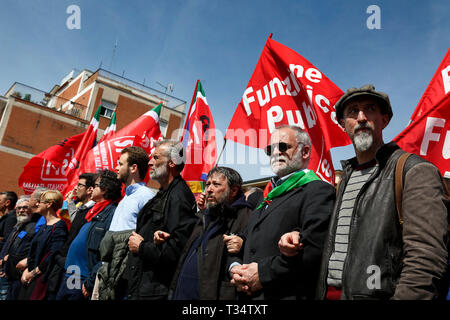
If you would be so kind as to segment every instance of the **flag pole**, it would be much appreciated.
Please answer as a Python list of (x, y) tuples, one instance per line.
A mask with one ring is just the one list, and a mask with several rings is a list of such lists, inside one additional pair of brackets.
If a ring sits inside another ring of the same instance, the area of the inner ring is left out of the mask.
[(226, 145), (227, 139), (224, 138), (224, 143), (221, 151), (216, 161), (216, 165), (215, 163), (214, 167), (217, 167), (218, 164), (224, 150)]

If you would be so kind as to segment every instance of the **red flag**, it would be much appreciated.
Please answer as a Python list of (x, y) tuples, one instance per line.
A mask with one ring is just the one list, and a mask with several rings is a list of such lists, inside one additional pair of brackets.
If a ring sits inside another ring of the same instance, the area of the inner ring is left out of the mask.
[[(90, 150), (82, 160), (79, 167), (67, 186), (66, 191), (72, 190), (78, 182), (78, 176), (83, 173), (106, 169), (114, 171), (123, 149), (130, 146), (139, 146), (145, 149), (150, 155), (154, 148), (154, 143), (158, 140), (162, 140), (159, 124), (159, 117), (161, 109), (161, 103), (159, 105), (146, 113), (116, 133), (109, 139), (103, 141)], [(145, 181), (148, 181), (148, 175)]]
[(334, 170), (329, 152), (330, 148), (347, 145), (351, 143), (347, 135), (337, 122), (334, 105), (344, 93), (311, 63), (291, 49), (271, 39), (271, 34), (268, 39), (252, 76), (228, 128), (225, 138), (239, 143), (258, 148), (263, 148), (267, 145), (271, 133), (275, 127), (284, 124), (297, 125), (309, 133), (312, 143), (312, 151), (309, 168), (315, 171), (323, 180), (334, 183)]
[(450, 178), (450, 94), (446, 94), (434, 107), (430, 108), (399, 134), (394, 140), (405, 151), (416, 154), (436, 165), (444, 177)]
[(24, 190), (25, 194), (31, 194), (37, 186), (45, 187), (56, 190), (63, 191), (64, 187), (67, 183), (67, 179), (65, 174), (68, 165), (83, 138), (85, 133), (81, 133), (64, 140), (33, 157), (25, 166), (23, 171), (19, 178), (19, 186)]
[(83, 139), (80, 143), (74, 155), (69, 164), (67, 171), (66, 170), (67, 181), (71, 181), (74, 173), (80, 162), (84, 157), (89, 150), (94, 146), (96, 141), (99, 122), (100, 116), (100, 112), (101, 106), (99, 106), (88, 127), (84, 134)]
[(207, 180), (207, 175), (214, 166), (217, 159), (217, 152), (215, 126), (213, 118), (203, 89), (200, 80), (197, 80), (196, 86), (184, 127), (184, 135), (181, 140), (186, 152), (186, 163), (181, 175), (188, 184), (192, 192), (197, 195), (204, 190), (203, 182)]
[(411, 122), (415, 121), (418, 119), (431, 108), (433, 108), (450, 90), (450, 47), (424, 93), (415, 110), (411, 118)]

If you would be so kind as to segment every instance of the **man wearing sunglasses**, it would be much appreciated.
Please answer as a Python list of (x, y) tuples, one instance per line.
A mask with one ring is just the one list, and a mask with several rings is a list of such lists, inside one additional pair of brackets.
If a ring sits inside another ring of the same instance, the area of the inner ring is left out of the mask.
[(83, 212), (79, 215), (84, 218), (83, 213), (87, 213), (87, 212), (95, 203), (91, 198), (94, 187), (94, 173), (84, 173), (79, 176), (78, 183), (73, 190), (66, 195), (67, 206), (71, 222), (73, 222), (78, 213), (79, 212)]
[[(335, 197), (334, 188), (329, 184), (320, 180), (313, 171), (307, 169), (311, 152), (311, 144), (308, 134), (300, 128), (286, 125), (275, 129), (271, 135), (269, 144), (265, 150), (270, 157), (270, 163), (272, 170), (276, 175), (270, 182), (264, 193), (264, 201), (253, 211), (247, 229), (244, 233), (243, 254), (243, 260), (235, 259), (230, 265), (231, 283), (235, 285), (237, 290), (246, 294), (241, 294), (240, 298), (263, 299), (269, 300), (276, 299), (310, 299), (314, 298), (315, 289), (322, 250)], [(296, 249), (300, 253), (292, 257), (283, 256), (278, 247), (278, 243), (282, 235), (293, 230), (298, 230), (301, 237)]]

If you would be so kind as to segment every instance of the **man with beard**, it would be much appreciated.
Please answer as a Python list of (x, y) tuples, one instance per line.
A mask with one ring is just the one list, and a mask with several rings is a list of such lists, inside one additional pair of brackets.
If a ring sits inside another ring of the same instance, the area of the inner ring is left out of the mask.
[[(200, 218), (197, 222), (191, 235), (184, 248), (178, 263), (178, 266), (171, 284), (171, 299), (176, 300), (235, 300), (235, 288), (229, 284), (226, 268), (227, 256), (227, 247), (224, 242), (231, 246), (230, 241), (227, 241), (231, 234), (237, 234), (242, 233), (247, 225), (251, 211), (251, 205), (245, 200), (245, 196), (241, 189), (242, 179), (238, 172), (230, 168), (224, 167), (215, 167), (208, 174), (205, 193), (202, 193), (197, 201), (198, 206), (201, 210), (198, 214)], [(158, 230), (154, 235), (155, 243), (161, 243), (171, 236), (166, 233)]]
[[(147, 188), (144, 181), (149, 167), (149, 157), (143, 148), (136, 146), (132, 146), (123, 149), (116, 168), (117, 177), (125, 186), (125, 195), (119, 203), (113, 217), (109, 228), (102, 241), (100, 252), (104, 263), (100, 269), (96, 279), (92, 295), (92, 300), (105, 299), (105, 292), (112, 292), (116, 290), (120, 291), (120, 288), (115, 288), (112, 284), (119, 280), (124, 270), (121, 266), (126, 264), (127, 253), (122, 247), (126, 247), (128, 239), (132, 231), (136, 229), (136, 223), (138, 214), (147, 202), (155, 196), (154, 192)], [(108, 250), (115, 253), (102, 255)], [(112, 273), (116, 276), (111, 277)]]
[(17, 201), (16, 208), (16, 212), (17, 222), (7, 240), (0, 254), (0, 265), (2, 268), (2, 272), (0, 272), (0, 277), (7, 279), (9, 286), (7, 293), (6, 300), (16, 300), (21, 286), (21, 272), (16, 268), (16, 264), (23, 259), (27, 257), (28, 250), (32, 239), (35, 233), (35, 222), (31, 221), (32, 214), (33, 214), (29, 206), (29, 200), (30, 196), (23, 196)]
[[(394, 179), (397, 161), (404, 152), (393, 142), (384, 145), (382, 132), (389, 122), (393, 114), (387, 94), (375, 90), (374, 85), (365, 85), (359, 89), (350, 88), (335, 105), (337, 119), (352, 141), (357, 157), (342, 162), (343, 177), (338, 190), (337, 201), (332, 217), (322, 260), (317, 295), (319, 299), (433, 299), (446, 295), (445, 273), (447, 262), (446, 236), (447, 232), (447, 210), (444, 203), (442, 183), (439, 171), (434, 165), (413, 154), (407, 159), (403, 172), (403, 191), (401, 200), (403, 221), (400, 221), (396, 205)], [(283, 244), (283, 238), (280, 245), (288, 256), (293, 253), (289, 245)]]
[(144, 180), (148, 170), (148, 166), (149, 158), (145, 150), (137, 146), (132, 146), (123, 149), (116, 168), (117, 177), (121, 182), (125, 184), (125, 196), (118, 205), (109, 229), (111, 231), (115, 231), (132, 230), (136, 229), (136, 223), (138, 214), (141, 209), (155, 194), (145, 184)]
[[(307, 169), (311, 152), (311, 144), (308, 134), (298, 127), (284, 125), (276, 128), (271, 135), (269, 144), (266, 148), (266, 152), (270, 157), (271, 168), (276, 175), (269, 183), (264, 192), (264, 200), (253, 212), (244, 235), (243, 252), (243, 260), (234, 262), (230, 265), (232, 278), (231, 283), (235, 285), (238, 291), (245, 292), (250, 298), (255, 300), (264, 299), (268, 300), (281, 299), (310, 299), (314, 298), (315, 289), (322, 250), (335, 197), (334, 188), (329, 184), (320, 180), (314, 172)], [(298, 230), (302, 240), (299, 254), (293, 257), (282, 256), (277, 244), (282, 235), (293, 230)], [(248, 297), (242, 294), (241, 298)]]
[[(196, 206), (194, 196), (180, 174), (184, 167), (185, 159), (184, 150), (180, 142), (169, 140), (164, 140), (156, 143), (155, 149), (149, 162), (150, 172), (150, 177), (162, 186), (154, 198), (147, 202), (138, 215), (136, 229), (129, 238), (128, 242), (129, 252), (123, 279), (127, 280), (126, 299), (138, 300), (143, 299), (167, 299), (169, 286), (182, 250), (191, 233), (196, 221)], [(153, 240), (154, 234), (158, 230), (171, 234), (169, 238), (161, 244), (155, 244)]]

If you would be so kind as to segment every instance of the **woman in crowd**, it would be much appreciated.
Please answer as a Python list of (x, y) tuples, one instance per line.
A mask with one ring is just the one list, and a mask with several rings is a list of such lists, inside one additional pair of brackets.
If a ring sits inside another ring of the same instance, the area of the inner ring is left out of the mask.
[(21, 279), (23, 286), (19, 294), (19, 300), (41, 300), (45, 299), (46, 293), (46, 271), (53, 254), (57, 252), (64, 243), (68, 232), (66, 223), (57, 216), (57, 211), (62, 207), (63, 197), (59, 191), (53, 190), (48, 190), (41, 194), (36, 212), (45, 218), (46, 223), (41, 227), (31, 242), (27, 258), (19, 262), (17, 266), (18, 269), (23, 269), (23, 273)]
[(69, 248), (65, 262), (65, 276), (62, 282), (56, 298), (58, 300), (81, 300), (89, 298), (93, 290), (97, 271), (101, 265), (100, 255), (99, 251), (100, 243), (104, 236), (110, 225), (118, 202), (121, 198), (122, 183), (117, 178), (117, 174), (109, 170), (103, 170), (94, 176), (95, 185), (91, 198), (96, 203), (85, 216), (86, 222), (81, 228)]

